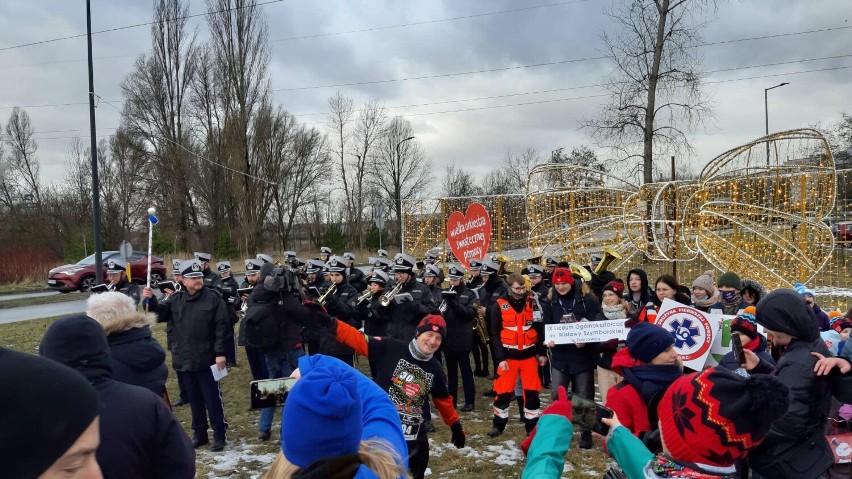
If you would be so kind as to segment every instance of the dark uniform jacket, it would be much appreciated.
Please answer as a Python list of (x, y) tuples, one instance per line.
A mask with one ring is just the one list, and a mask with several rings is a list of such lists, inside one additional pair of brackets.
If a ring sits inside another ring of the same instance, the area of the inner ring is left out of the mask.
[(381, 306), (381, 298), (385, 291), (382, 291), (372, 296), (367, 300), (357, 305), (357, 315), (359, 319), (363, 323), (364, 333), (369, 336), (387, 336), (388, 323), (391, 319), (391, 308)]
[(347, 282), (351, 285), (360, 293), (364, 291), (367, 287), (367, 281), (364, 272), (357, 268), (353, 266), (349, 271), (347, 275)]
[(477, 301), (475, 293), (461, 284), (453, 289), (456, 293), (455, 298), (448, 296), (446, 300), (446, 309), (443, 316), (447, 324), (447, 333), (446, 338), (443, 342), (441, 348), (444, 351), (462, 353), (472, 351), (472, 323), (476, 315), (475, 305)]
[(212, 289), (205, 287), (191, 297), (185, 290), (175, 293), (166, 301), (158, 303), (155, 297), (151, 297), (151, 309), (157, 313), (159, 322), (167, 322), (166, 330), (169, 349), (172, 353), (173, 368), (177, 371), (200, 371), (208, 368), (215, 363), (216, 356), (226, 356), (226, 346), (227, 332), (231, 325), (225, 303)]
[[(338, 285), (335, 292), (326, 300), (325, 307), (329, 315), (356, 328), (360, 328), (360, 322), (356, 314), (355, 303), (357, 301), (358, 293), (351, 285), (344, 281)], [(348, 346), (339, 343), (331, 332), (325, 328), (319, 328), (320, 354), (337, 355), (343, 355), (354, 354), (354, 350)]]
[[(239, 322), (237, 344), (240, 346), (246, 346), (245, 337), (245, 321)], [(253, 285), (249, 283), (245, 280), (243, 280), (238, 289), (243, 289), (253, 287)], [(243, 307), (242, 302), (240, 298), (240, 309)]]
[(141, 293), (138, 285), (123, 278), (115, 287), (115, 291), (120, 292), (124, 294), (133, 299), (135, 304), (139, 304), (141, 297)]
[(437, 309), (438, 305), (434, 302), (434, 298), (426, 286), (411, 276), (408, 282), (401, 287), (400, 294), (407, 293), (411, 295), (412, 300), (399, 303), (393, 300), (389, 306), (391, 310), (391, 321), (388, 326), (388, 336), (407, 342), (415, 337), (416, 327), (425, 315)]
[(492, 317), (493, 311), (496, 307), (496, 300), (502, 298), (506, 298), (508, 291), (508, 286), (504, 280), (496, 274), (491, 274), (488, 281), (484, 283), (478, 291), (480, 305), (486, 308), (484, 316), (488, 331), (488, 336), (492, 335), (490, 318)]
[(222, 282), (221, 278), (217, 273), (212, 270), (208, 268), (204, 275), (204, 286), (216, 290), (220, 295), (222, 291)]
[[(195, 453), (188, 437), (161, 397), (145, 388), (120, 382), (112, 378), (110, 350), (101, 332), (87, 329), (102, 327), (87, 317), (88, 321), (66, 323), (57, 334), (45, 338), (41, 346), (43, 355), (73, 368), (83, 374), (97, 391), (102, 406), (100, 410), (100, 445), (97, 450), (97, 460), (105, 478), (181, 478), (192, 479), (195, 475)], [(70, 337), (76, 338), (72, 341), (64, 340)]]
[(464, 283), (467, 288), (473, 290), (477, 288), (483, 284), (483, 280), (481, 275), (477, 275), (471, 277)]
[[(542, 298), (540, 301), (544, 310), (543, 318), (544, 324), (557, 324), (563, 321), (563, 316), (573, 314), (573, 321), (580, 321), (584, 319), (591, 321), (597, 318), (601, 311), (599, 304), (589, 296), (583, 296), (578, 288), (573, 287), (566, 296), (559, 296), (553, 288), (551, 298)], [(597, 352), (596, 343), (587, 343), (582, 347), (578, 347), (572, 344), (560, 344), (551, 348), (551, 366), (567, 374), (575, 374), (595, 369), (597, 362)]]

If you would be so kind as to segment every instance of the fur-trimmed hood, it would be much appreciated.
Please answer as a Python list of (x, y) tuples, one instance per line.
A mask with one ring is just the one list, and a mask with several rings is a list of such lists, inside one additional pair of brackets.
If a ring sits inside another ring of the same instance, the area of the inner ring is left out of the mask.
[(135, 328), (141, 328), (151, 326), (157, 322), (157, 318), (156, 313), (134, 312), (122, 313), (114, 315), (98, 315), (99, 317), (95, 318), (102, 326), (107, 336)]

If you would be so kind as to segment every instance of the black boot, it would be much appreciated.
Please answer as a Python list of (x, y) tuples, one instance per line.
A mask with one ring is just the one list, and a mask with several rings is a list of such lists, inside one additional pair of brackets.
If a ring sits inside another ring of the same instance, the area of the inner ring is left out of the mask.
[(210, 449), (214, 452), (218, 452), (224, 449), (226, 444), (226, 440), (224, 436), (214, 436), (213, 444)]
[(526, 432), (528, 436), (536, 426), (539, 419), (538, 417), (535, 418), (527, 420), (524, 421), (525, 429)]
[(508, 422), (508, 418), (501, 418), (495, 415), (492, 422), (493, 426), (491, 430), (487, 433), (491, 438), (496, 437), (502, 434)]
[(591, 431), (582, 431), (581, 433), (579, 447), (582, 449), (592, 449), (593, 445)]
[(205, 445), (209, 443), (209, 439), (207, 435), (206, 434), (204, 435), (194, 435), (192, 442), (193, 447), (196, 448)]
[(518, 405), (519, 411), (519, 421), (520, 423), (524, 423), (525, 418), (524, 411), (524, 406), (525, 402), (523, 396), (515, 396)]

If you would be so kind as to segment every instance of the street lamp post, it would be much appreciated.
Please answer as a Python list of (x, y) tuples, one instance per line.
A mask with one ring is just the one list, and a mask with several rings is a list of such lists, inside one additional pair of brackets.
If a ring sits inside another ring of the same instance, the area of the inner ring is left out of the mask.
[[(768, 122), (768, 91), (777, 88), (782, 87), (789, 84), (788, 82), (785, 82), (765, 89), (765, 134), (767, 137), (769, 133)], [(770, 150), (769, 143), (767, 140), (766, 145), (766, 154), (767, 168), (770, 164)]]
[[(400, 199), (401, 191), (400, 177), (398, 178), (395, 183), (394, 187), (396, 198), (393, 199), (397, 210), (398, 232), (398, 237), (400, 241), (400, 251), (403, 251), (402, 223), (401, 198)], [(414, 136), (410, 136), (398, 142), (396, 146), (397, 160), (397, 171), (401, 171), (401, 158), (400, 147), (403, 143), (414, 139)]]

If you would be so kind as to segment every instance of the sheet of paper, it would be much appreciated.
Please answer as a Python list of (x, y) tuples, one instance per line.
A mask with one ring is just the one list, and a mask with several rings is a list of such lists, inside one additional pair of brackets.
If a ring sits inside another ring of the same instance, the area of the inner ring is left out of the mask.
[(218, 382), (219, 380), (228, 375), (228, 372), (226, 367), (221, 370), (220, 371), (214, 363), (212, 366), (211, 364), (211, 369), (213, 376), (214, 380)]

